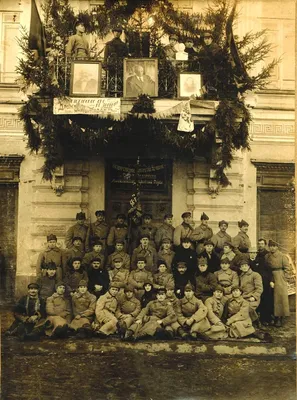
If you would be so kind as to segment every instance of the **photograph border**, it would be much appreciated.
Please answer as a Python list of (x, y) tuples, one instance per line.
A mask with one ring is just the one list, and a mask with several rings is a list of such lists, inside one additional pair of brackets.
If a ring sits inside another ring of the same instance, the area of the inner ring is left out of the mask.
[(123, 98), (137, 98), (138, 96), (133, 97), (131, 96), (127, 96), (126, 93), (127, 88), (126, 87), (126, 78), (127, 64), (138, 61), (142, 63), (148, 62), (152, 63), (152, 61), (155, 65), (155, 75), (154, 79), (155, 83), (155, 91), (154, 95), (149, 95), (149, 97), (158, 97), (158, 59), (156, 58), (124, 58), (123, 63)]
[[(181, 86), (180, 88), (181, 82), (181, 75), (199, 75), (200, 77), (200, 90), (201, 90), (203, 85), (202, 78), (202, 74), (197, 72), (193, 72), (183, 71), (184, 72), (179, 72), (178, 74), (177, 91), (177, 95), (178, 99), (187, 99), (191, 96), (184, 96), (182, 93)], [(193, 95), (195, 95), (194, 92)]]
[[(75, 60), (71, 62), (71, 69), (70, 82), (69, 95), (73, 97), (99, 97), (101, 96), (101, 92), (102, 72), (102, 62), (100, 61), (79, 60), (78, 60)], [(87, 94), (80, 93), (78, 94), (73, 92), (74, 78), (74, 68), (76, 64), (86, 64), (91, 65), (89, 64), (94, 64), (98, 65), (98, 76), (97, 93), (95, 94), (85, 93)]]

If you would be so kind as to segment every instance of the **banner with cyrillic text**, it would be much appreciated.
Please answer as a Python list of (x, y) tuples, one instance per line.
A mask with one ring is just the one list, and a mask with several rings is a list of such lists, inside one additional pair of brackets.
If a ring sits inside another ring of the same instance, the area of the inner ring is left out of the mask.
[(121, 108), (121, 102), (120, 98), (77, 98), (63, 97), (61, 98), (54, 98), (53, 109), (53, 114), (84, 114), (103, 115), (105, 116), (110, 115), (114, 117), (117, 116), (120, 118)]

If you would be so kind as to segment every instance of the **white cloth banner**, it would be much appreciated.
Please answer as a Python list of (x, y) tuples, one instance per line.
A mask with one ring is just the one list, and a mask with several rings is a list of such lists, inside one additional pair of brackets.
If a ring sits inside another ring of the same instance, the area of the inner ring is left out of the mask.
[(178, 126), (177, 130), (179, 131), (188, 132), (193, 132), (194, 128), (194, 122), (193, 122), (191, 114), (190, 101), (185, 101), (187, 102), (183, 102), (183, 107), (180, 113), (180, 117)]
[(53, 109), (53, 114), (90, 114), (102, 116), (110, 116), (116, 119), (120, 119), (121, 109), (121, 102), (120, 98), (85, 98), (87, 97), (80, 98), (62, 97), (60, 98), (54, 98)]

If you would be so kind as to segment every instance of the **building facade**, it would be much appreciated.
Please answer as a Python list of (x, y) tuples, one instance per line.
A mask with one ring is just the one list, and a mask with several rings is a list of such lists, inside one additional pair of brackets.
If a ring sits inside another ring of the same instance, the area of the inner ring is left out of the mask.
[[(172, 211), (175, 225), (180, 223), (182, 213), (187, 210), (192, 212), (194, 221), (198, 226), (201, 213), (205, 212), (210, 218), (209, 225), (214, 231), (218, 231), (218, 222), (222, 219), (229, 221), (229, 234), (234, 237), (238, 231), (237, 221), (243, 219), (249, 222), (249, 235), (254, 246), (258, 238), (273, 239), (280, 243), (282, 249), (294, 259), (295, 255), (294, 161), (295, 155), (295, 3), (291, 1), (239, 1), (240, 13), (236, 28), (239, 37), (249, 31), (267, 30), (268, 39), (274, 46), (271, 58), (281, 57), (281, 61), (275, 68), (270, 85), (264, 90), (247, 96), (246, 101), (250, 105), (253, 119), (250, 125), (251, 151), (236, 152), (232, 166), (226, 173), (233, 186), (221, 189), (212, 178), (210, 166), (203, 157), (192, 162), (178, 162), (171, 160), (140, 160), (141, 168), (150, 168), (152, 184), (145, 184), (141, 189), (141, 199), (145, 211), (152, 213), (156, 223), (161, 222), (164, 213)], [(56, 233), (60, 247), (64, 247), (64, 239), (67, 229), (74, 223), (76, 212), (85, 211), (90, 222), (95, 220), (95, 210), (106, 209), (107, 219), (112, 220), (118, 212), (126, 212), (131, 194), (130, 187), (121, 185), (120, 168), (128, 168), (135, 160), (120, 159), (114, 160), (94, 156), (66, 162), (56, 173), (52, 182), (43, 181), (41, 170), (43, 163), (43, 154), (31, 154), (27, 148), (22, 124), (18, 117), (18, 110), (25, 100), (15, 81), (17, 77), (14, 69), (20, 52), (16, 41), (21, 25), (30, 27), (30, 0), (15, 2), (2, 0), (0, 12), (1, 23), (0, 74), (0, 191), (2, 217), (0, 232), (0, 247), (6, 261), (6, 288), (8, 295), (21, 294), (35, 275), (35, 267), (38, 253), (44, 248), (47, 234)], [(191, 111), (195, 122), (209, 120), (214, 113), (214, 108), (205, 109), (194, 106)], [(202, 2), (177, 0), (176, 5), (184, 10), (197, 12)], [(178, 100), (157, 99), (156, 110), (164, 110), (177, 104)], [(91, 1), (73, 1), (75, 9), (85, 9), (100, 3)], [(122, 99), (122, 107), (130, 110), (132, 102)]]

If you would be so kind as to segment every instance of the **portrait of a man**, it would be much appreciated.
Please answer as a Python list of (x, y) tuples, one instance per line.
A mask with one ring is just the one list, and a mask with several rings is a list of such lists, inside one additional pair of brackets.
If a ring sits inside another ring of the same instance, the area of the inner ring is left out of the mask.
[(179, 97), (189, 97), (193, 95), (198, 97), (201, 96), (201, 74), (181, 73), (179, 76), (179, 86), (178, 84), (179, 92)]
[(137, 97), (141, 94), (146, 94), (153, 97), (157, 95), (158, 88), (157, 77), (157, 60), (148, 60), (144, 61), (140, 60), (127, 60), (126, 58), (124, 68), (124, 97)]
[(79, 96), (100, 96), (101, 76), (101, 63), (86, 63), (74, 62), (72, 65), (71, 80), (70, 91), (70, 95)]

